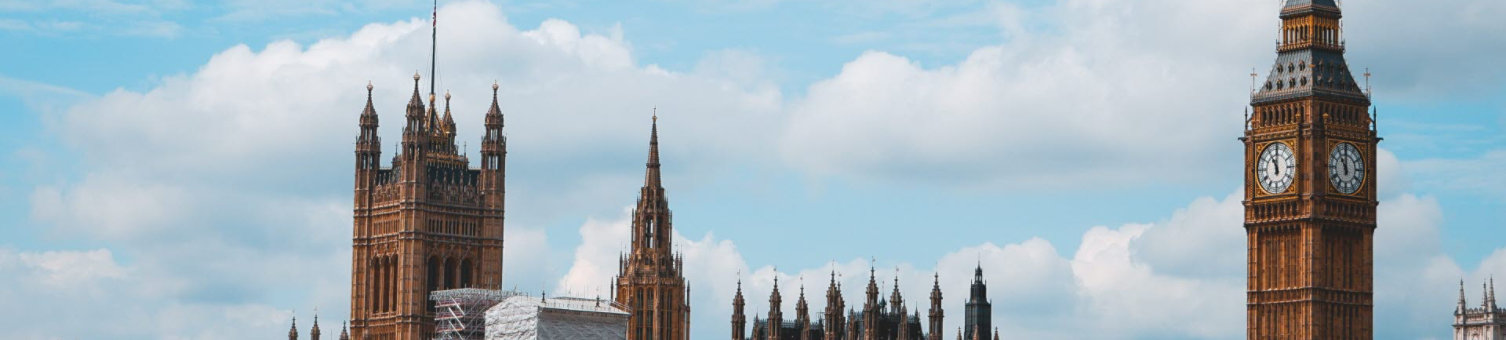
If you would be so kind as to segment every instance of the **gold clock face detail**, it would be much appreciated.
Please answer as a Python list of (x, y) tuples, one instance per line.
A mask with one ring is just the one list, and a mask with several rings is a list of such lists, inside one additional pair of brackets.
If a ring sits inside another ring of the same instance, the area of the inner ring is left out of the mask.
[(1352, 143), (1339, 143), (1333, 147), (1328, 160), (1329, 177), (1333, 188), (1344, 194), (1353, 194), (1359, 190), (1365, 178), (1365, 163), (1358, 149)]
[(1289, 146), (1281, 142), (1274, 142), (1267, 145), (1261, 153), (1257, 161), (1256, 176), (1262, 189), (1269, 194), (1278, 194), (1286, 192), (1294, 180), (1296, 165), (1294, 154)]

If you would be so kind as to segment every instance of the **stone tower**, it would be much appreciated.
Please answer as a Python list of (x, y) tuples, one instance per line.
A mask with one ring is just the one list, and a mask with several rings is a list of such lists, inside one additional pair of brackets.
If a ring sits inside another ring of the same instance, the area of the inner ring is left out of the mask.
[(1506, 340), (1506, 311), (1498, 307), (1494, 292), (1493, 279), (1490, 279), (1483, 287), (1484, 298), (1480, 307), (1474, 308), (1468, 307), (1466, 302), (1463, 281), (1460, 282), (1460, 293), (1454, 317), (1454, 340)]
[(631, 249), (620, 262), (620, 271), (613, 284), (616, 301), (627, 306), (630, 313), (627, 340), (688, 340), (689, 320), (688, 288), (682, 274), (682, 260), (672, 249), (673, 231), (672, 216), (661, 180), (657, 135), (657, 118), (655, 114), (651, 130), (650, 147), (644, 184), (640, 191), (632, 222)]
[(963, 330), (965, 339), (987, 338), (986, 334), (991, 328), (991, 303), (987, 297), (987, 287), (982, 275), (981, 263), (975, 270), (975, 274), (971, 283), (969, 298), (965, 305), (965, 325)]
[(826, 291), (826, 304), (823, 315), (823, 322), (824, 326), (822, 339), (841, 339), (845, 337), (847, 333), (843, 327), (848, 323), (843, 313), (846, 308), (845, 303), (841, 295), (841, 290), (840, 285), (835, 278), (836, 274), (833, 270), (829, 285)]
[(746, 316), (744, 312), (745, 302), (742, 292), (740, 278), (737, 282), (737, 290), (735, 294), (733, 302), (732, 325), (732, 340), (744, 340), (746, 332)]
[(928, 340), (941, 340), (944, 334), (942, 333), (944, 313), (942, 303), (942, 294), (939, 285), (939, 273), (934, 275), (933, 288), (930, 295), (929, 324), (928, 325)]
[(1345, 47), (1340, 22), (1342, 12), (1334, 0), (1287, 0), (1280, 13), (1281, 31), (1276, 60), (1265, 83), (1252, 96), (1253, 115), (1249, 115), (1242, 140), (1246, 147), (1245, 226), (1248, 237), (1247, 339), (1372, 339), (1373, 236), (1376, 226), (1375, 154), (1378, 142), (1368, 94), (1358, 86), (1344, 58)]
[(425, 108), (418, 89), (419, 75), (414, 75), (414, 90), (407, 106), (401, 144), (389, 167), (380, 166), (381, 140), (377, 135), (378, 120), (368, 85), (368, 99), (360, 118), (356, 149), (350, 335), (356, 339), (383, 340), (425, 340), (433, 335), (432, 309), (428, 298), (431, 291), (458, 288), (502, 288), (504, 162), (506, 145), (494, 83), (491, 108), (485, 116), (480, 168), (470, 168), (468, 159), (455, 144), (456, 126), (449, 110), (449, 94), (441, 117), (432, 90)]

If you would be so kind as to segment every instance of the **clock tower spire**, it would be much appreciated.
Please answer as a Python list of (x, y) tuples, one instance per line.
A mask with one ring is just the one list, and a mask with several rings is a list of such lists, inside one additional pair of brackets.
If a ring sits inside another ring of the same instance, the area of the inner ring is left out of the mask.
[(1266, 80), (1252, 96), (1253, 114), (1249, 117), (1241, 141), (1246, 145), (1245, 226), (1248, 236), (1247, 339), (1373, 339), (1373, 234), (1376, 228), (1375, 154), (1378, 141), (1373, 118), (1369, 113), (1370, 96), (1357, 85), (1344, 57), (1345, 48), (1340, 22), (1342, 11), (1334, 0), (1287, 0), (1279, 15), (1282, 22), (1276, 60)]

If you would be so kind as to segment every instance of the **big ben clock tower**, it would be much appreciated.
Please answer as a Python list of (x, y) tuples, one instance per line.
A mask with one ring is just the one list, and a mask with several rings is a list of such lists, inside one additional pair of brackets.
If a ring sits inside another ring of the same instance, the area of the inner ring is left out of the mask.
[(1378, 141), (1368, 93), (1359, 88), (1345, 61), (1340, 9), (1334, 0), (1286, 0), (1280, 14), (1282, 24), (1277, 58), (1267, 79), (1252, 96), (1253, 114), (1248, 117), (1243, 141), (1246, 147), (1245, 226), (1248, 237), (1247, 339), (1373, 339), (1373, 234), (1376, 228), (1375, 152)]

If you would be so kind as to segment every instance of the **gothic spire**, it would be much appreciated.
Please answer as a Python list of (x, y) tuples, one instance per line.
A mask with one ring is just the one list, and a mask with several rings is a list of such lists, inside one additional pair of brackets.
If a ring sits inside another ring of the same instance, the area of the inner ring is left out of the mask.
[(1494, 311), (1497, 305), (1496, 297), (1494, 292), (1493, 275), (1489, 280), (1487, 291), (1487, 295), (1486, 300), (1487, 305), (1486, 307), (1488, 311)]
[(1457, 313), (1462, 314), (1468, 309), (1466, 299), (1465, 287), (1463, 279), (1461, 279), (1459, 289), (1459, 297), (1457, 303)]
[(452, 116), (450, 107), (451, 105), (451, 95), (448, 90), (444, 97), (445, 101), (444, 114), (442, 120), (442, 130), (449, 136), (454, 136), (456, 125)]
[(651, 188), (658, 188), (662, 186), (661, 181), (659, 156), (657, 136), (657, 117), (656, 108), (654, 108), (654, 112), (652, 117), (651, 130), (650, 150), (646, 167), (647, 167), (645, 181), (645, 186)]
[(297, 340), (298, 337), (296, 325), (296, 316), (292, 317), (292, 321), (288, 335), (288, 340)]
[(376, 127), (378, 122), (372, 99), (372, 93), (374, 86), (369, 81), (366, 87), (368, 91), (367, 101), (364, 108), (361, 113), (360, 120), (361, 127)]
[(321, 333), (318, 324), (318, 317), (316, 312), (311, 330), (311, 334), (310, 339), (313, 340), (320, 340)]
[(407, 114), (411, 116), (415, 114), (415, 110), (419, 110), (420, 114), (423, 107), (422, 101), (419, 90), (419, 81), (421, 77), (419, 73), (414, 73), (413, 78), (415, 83), (413, 92), (407, 107), (408, 111)]
[(342, 322), (341, 332), (339, 336), (339, 340), (349, 340), (348, 332), (348, 328), (345, 322)]

